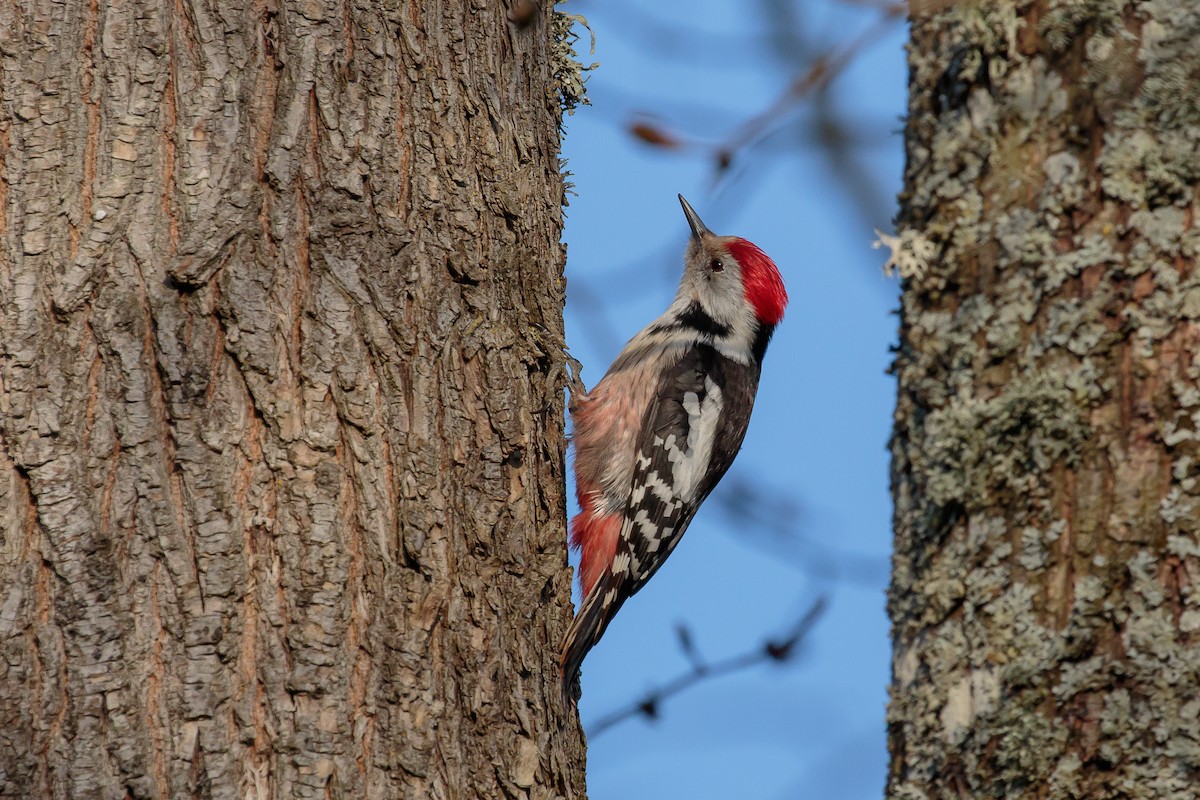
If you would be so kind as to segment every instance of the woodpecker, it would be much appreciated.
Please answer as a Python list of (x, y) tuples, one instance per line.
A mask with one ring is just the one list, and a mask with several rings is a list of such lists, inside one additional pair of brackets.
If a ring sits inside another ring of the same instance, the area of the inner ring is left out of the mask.
[(768, 343), (784, 312), (788, 297), (777, 266), (760, 248), (743, 238), (713, 234), (682, 195), (678, 196), (692, 233), (685, 252), (683, 275), (675, 298), (666, 311), (630, 340), (592, 391), (571, 398), (576, 485), (580, 511), (572, 520), (570, 543), (581, 551), (580, 582), (584, 600), (566, 636), (560, 658), (564, 703), (568, 703), (582, 662), (624, 602), (643, 587), (673, 551), (701, 505), (733, 462), (746, 432)]

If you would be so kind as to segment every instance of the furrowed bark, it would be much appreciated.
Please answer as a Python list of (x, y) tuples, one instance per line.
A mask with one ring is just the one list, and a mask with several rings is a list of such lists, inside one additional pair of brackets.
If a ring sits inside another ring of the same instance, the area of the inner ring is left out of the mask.
[(15, 797), (197, 797), (542, 798), (583, 796), (583, 744), (576, 717), (557, 703), (556, 645), (571, 617), (570, 575), (564, 560), (562, 251), (555, 27), (548, 7), (522, 28), (509, 22), (502, 4), (300, 0), (32, 1), (0, 4), (0, 793)]

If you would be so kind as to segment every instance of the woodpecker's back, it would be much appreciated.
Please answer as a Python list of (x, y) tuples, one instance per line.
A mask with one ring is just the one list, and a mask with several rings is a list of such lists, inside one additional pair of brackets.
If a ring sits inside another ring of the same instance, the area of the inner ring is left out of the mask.
[(678, 197), (693, 233), (685, 254), (684, 271), (676, 297), (666, 311), (631, 340), (591, 392), (571, 399), (577, 494), (581, 509), (571, 524), (571, 545), (582, 550), (580, 577), (584, 601), (566, 637), (561, 658), (564, 700), (568, 700), (583, 659), (600, 638), (619, 607), (648, 581), (673, 550), (702, 503), (728, 469), (741, 446), (751, 414), (762, 363), (769, 340), (787, 305), (786, 291), (776, 265), (757, 246), (741, 238), (712, 234), (682, 196)]

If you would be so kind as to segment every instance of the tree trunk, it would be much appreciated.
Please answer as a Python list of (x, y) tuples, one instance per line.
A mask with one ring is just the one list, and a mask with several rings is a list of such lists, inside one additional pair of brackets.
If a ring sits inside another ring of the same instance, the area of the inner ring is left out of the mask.
[(890, 612), (895, 626), (888, 798), (1195, 798), (1200, 782), (1200, 282), (1195, 263), (1200, 246), (1200, 6), (1193, 0), (1005, 0), (983, 3), (917, 3), (913, 17), (906, 177), (895, 262), (904, 274), (893, 470), (896, 546)]
[(557, 702), (556, 645), (572, 614), (564, 554), (562, 265), (557, 26), (549, 6), (514, 24), (502, 3), (326, 0), (0, 1), (0, 349), (0, 792), (12, 797), (531, 798), (582, 797), (584, 756), (578, 721)]

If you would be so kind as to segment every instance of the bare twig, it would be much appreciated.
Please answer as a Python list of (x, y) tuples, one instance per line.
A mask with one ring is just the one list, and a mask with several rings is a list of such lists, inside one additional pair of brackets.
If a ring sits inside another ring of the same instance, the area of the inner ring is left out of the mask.
[(681, 646), (692, 665), (692, 669), (660, 687), (652, 690), (629, 705), (603, 716), (587, 729), (589, 739), (628, 719), (639, 715), (651, 719), (656, 719), (665, 700), (690, 688), (697, 683), (725, 676), (770, 661), (782, 662), (790, 659), (826, 608), (828, 600), (823, 596), (815, 601), (783, 638), (769, 640), (744, 653), (716, 662), (708, 663), (701, 657), (687, 628), (681, 625), (679, 631)]
[(847, 44), (831, 48), (813, 62), (805, 71), (794, 78), (782, 94), (770, 106), (746, 120), (723, 142), (714, 143), (699, 141), (665, 129), (644, 118), (629, 125), (631, 134), (649, 145), (677, 151), (702, 151), (714, 160), (718, 173), (724, 172), (731, 164), (736, 153), (754, 145), (782, 118), (792, 111), (802, 100), (823, 89), (849, 65), (860, 52), (887, 32), (892, 25), (907, 13), (907, 3), (890, 0), (877, 5), (882, 16)]
[(894, 21), (900, 18), (906, 11), (904, 3), (892, 3), (884, 9), (880, 18), (855, 38), (839, 48), (832, 48), (813, 63), (805, 72), (793, 79), (784, 93), (769, 107), (742, 124), (717, 152), (718, 163), (728, 159), (732, 153), (753, 143), (772, 125), (780, 118), (788, 113), (799, 101), (825, 87), (850, 64), (858, 53), (885, 33)]

